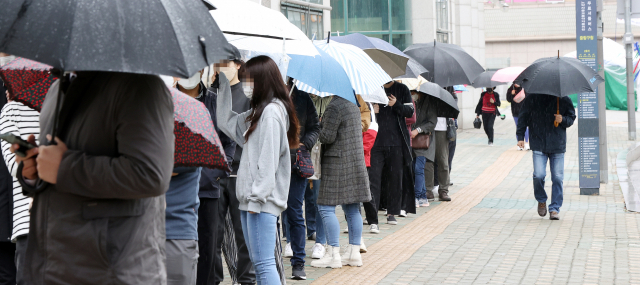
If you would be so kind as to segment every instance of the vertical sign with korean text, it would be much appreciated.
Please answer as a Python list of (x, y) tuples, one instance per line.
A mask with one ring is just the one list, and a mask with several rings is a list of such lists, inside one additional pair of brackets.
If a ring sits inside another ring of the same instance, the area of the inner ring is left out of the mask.
[[(579, 183), (582, 194), (595, 194), (599, 193), (600, 179), (599, 175), (600, 168), (599, 145), (599, 115), (597, 89), (596, 92), (591, 92), (579, 94), (578, 114), (579, 157)], [(577, 58), (587, 65), (597, 71), (597, 20), (596, 16), (597, 12), (596, 0), (576, 0), (576, 34)]]

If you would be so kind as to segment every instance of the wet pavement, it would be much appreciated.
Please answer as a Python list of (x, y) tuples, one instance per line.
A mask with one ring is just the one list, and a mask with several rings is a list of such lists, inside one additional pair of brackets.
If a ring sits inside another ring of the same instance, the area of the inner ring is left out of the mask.
[[(531, 151), (516, 151), (515, 125), (508, 111), (506, 120), (496, 120), (494, 147), (488, 146), (486, 136), (482, 130), (466, 130), (459, 133), (451, 177), (454, 185), (450, 188), (453, 202), (433, 202), (429, 208), (418, 208), (418, 214), (399, 219), (396, 226), (380, 224), (380, 234), (370, 234), (366, 225), (363, 234), (369, 252), (363, 254), (363, 266), (330, 270), (309, 267), (311, 259), (307, 257), (307, 281), (288, 280), (289, 284), (438, 284), (446, 283), (475, 284), (495, 283), (504, 284), (640, 284), (640, 215), (626, 210), (615, 167), (616, 155), (634, 143), (627, 140), (626, 112), (607, 111), (609, 184), (601, 184), (600, 196), (579, 196), (578, 171), (577, 124), (568, 129), (568, 144), (565, 156), (564, 203), (561, 209), (559, 222), (539, 217), (536, 210), (537, 204), (533, 196)], [(342, 230), (347, 226), (339, 206), (338, 212)], [(347, 234), (341, 233), (341, 246), (345, 247), (348, 240)], [(549, 173), (545, 187), (550, 195), (551, 183)], [(307, 253), (310, 257), (313, 241), (307, 241)], [(289, 261), (285, 260), (287, 275), (291, 272)]]

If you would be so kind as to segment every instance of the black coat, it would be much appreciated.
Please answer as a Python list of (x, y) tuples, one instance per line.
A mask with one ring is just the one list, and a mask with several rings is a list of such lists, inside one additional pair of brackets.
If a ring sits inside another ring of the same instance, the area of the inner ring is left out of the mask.
[[(482, 114), (482, 110), (483, 98), (485, 94), (487, 94), (486, 90), (485, 92), (482, 92), (478, 103), (476, 107), (475, 112), (477, 115), (481, 115)], [(496, 106), (496, 114), (499, 115), (499, 112), (497, 108), (501, 106), (501, 102), (499, 97), (500, 97), (498, 93), (494, 91), (494, 95), (495, 101), (494, 105)]]
[[(13, 181), (11, 175), (8, 170), (5, 163), (0, 163), (0, 242), (10, 242), (13, 225)], [(7, 103), (4, 86), (2, 81), (0, 78), (0, 109)]]
[(507, 101), (511, 103), (511, 108), (512, 116), (515, 117), (519, 117), (519, 114), (523, 104), (524, 104), (524, 100), (519, 103), (518, 103), (513, 100), (516, 95), (522, 90), (522, 87), (516, 88), (515, 89), (515, 94), (512, 94), (511, 90), (514, 90), (513, 84), (507, 91), (507, 93), (506, 97)]
[(412, 149), (410, 145), (410, 134), (405, 121), (406, 118), (411, 118), (414, 113), (414, 107), (412, 98), (407, 86), (400, 83), (396, 82), (393, 84), (399, 84), (405, 88), (407, 88), (407, 92), (403, 92), (399, 94), (394, 94), (397, 100), (395, 104), (391, 107), (393, 112), (396, 114), (397, 121), (402, 133), (403, 137), (403, 159), (404, 165), (411, 165), (413, 160), (413, 156)]
[[(203, 103), (209, 112), (217, 133), (224, 149), (227, 162), (230, 166), (233, 161), (235, 150), (236, 152), (236, 143), (232, 140), (223, 132), (219, 130), (216, 117), (217, 95), (210, 88), (206, 93), (200, 96), (198, 100)], [(219, 183), (219, 179), (222, 178), (228, 177), (230, 173), (219, 169), (211, 169), (202, 167), (199, 185), (199, 198), (220, 198)], [(202, 84), (201, 88), (205, 86)]]
[(563, 117), (562, 123), (557, 127), (554, 126), (555, 114), (557, 113), (558, 103), (558, 97), (547, 95), (528, 95), (520, 111), (516, 134), (519, 141), (523, 141), (525, 133), (527, 127), (529, 127), (529, 141), (531, 150), (546, 153), (562, 153), (566, 152), (566, 129), (574, 124), (576, 117), (572, 101), (569, 97), (564, 97), (559, 99), (559, 109), (560, 113)]
[[(320, 125), (316, 109), (308, 93), (301, 91), (296, 88), (292, 96), (292, 100), (295, 107), (297, 117), (299, 124), (299, 135), (300, 143), (304, 144), (307, 150), (311, 150), (317, 141), (320, 131)], [(291, 149), (291, 153), (295, 153), (296, 149)]]

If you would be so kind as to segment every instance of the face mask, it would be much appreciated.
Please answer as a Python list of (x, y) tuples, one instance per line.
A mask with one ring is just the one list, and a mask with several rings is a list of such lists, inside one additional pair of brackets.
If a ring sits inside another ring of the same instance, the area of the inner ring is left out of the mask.
[(254, 88), (252, 86), (248, 85), (243, 85), (243, 91), (247, 98), (251, 99), (252, 97)]
[(3, 56), (5, 57), (0, 57), (0, 66), (3, 66), (11, 61), (15, 59), (15, 56)]
[(187, 90), (189, 90), (193, 89), (198, 86), (199, 82), (200, 84), (201, 78), (200, 73), (198, 72), (191, 77), (187, 79), (180, 79), (178, 82), (179, 85), (183, 88)]

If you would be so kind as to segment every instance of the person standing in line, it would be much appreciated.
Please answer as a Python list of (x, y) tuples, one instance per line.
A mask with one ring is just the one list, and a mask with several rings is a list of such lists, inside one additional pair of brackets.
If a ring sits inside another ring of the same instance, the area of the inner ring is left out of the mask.
[[(11, 237), (11, 241), (15, 243), (15, 254), (16, 284), (25, 284), (22, 274), (22, 270), (25, 264), (25, 259), (27, 247), (27, 239), (29, 231), (30, 211), (32, 198), (24, 196), (20, 183), (16, 177), (18, 166), (15, 154), (10, 151), (11, 144), (1, 139), (0, 143), (4, 160), (8, 169), (12, 176), (13, 186), (13, 229)], [(0, 113), (0, 133), (10, 133), (25, 140), (27, 140), (32, 134), (36, 140), (39, 138), (39, 123), (40, 113), (37, 111), (21, 103), (14, 101), (9, 101), (2, 109)]]
[(431, 100), (429, 95), (417, 92), (413, 92), (413, 96), (416, 103), (416, 123), (412, 126), (411, 137), (412, 139), (421, 134), (427, 134), (431, 136), (430, 147), (427, 149), (413, 149), (416, 154), (415, 173), (415, 189), (416, 205), (423, 207), (429, 206), (429, 199), (433, 199), (434, 165), (436, 150), (436, 143), (434, 135), (435, 127), (437, 123), (437, 105), (435, 100)]
[[(243, 233), (238, 200), (236, 193), (237, 174), (242, 153), (242, 148), (233, 141), (223, 132), (219, 131), (219, 124), (214, 124), (222, 140), (223, 136), (229, 139), (233, 146), (228, 151), (225, 146), (225, 152), (227, 159), (231, 158), (231, 172), (228, 176), (216, 178), (219, 189), (219, 197), (217, 201), (217, 212), (206, 214), (207, 216), (216, 215), (215, 219), (207, 217), (216, 221), (215, 242), (215, 252), (213, 256), (213, 264), (205, 266), (209, 271), (201, 273), (199, 269), (198, 285), (211, 285), (221, 283), (224, 279), (222, 260), (223, 248), (229, 248), (223, 242), (225, 234), (232, 236), (236, 246), (232, 252), (223, 252), (228, 256), (236, 256), (237, 264), (226, 264), (236, 268), (235, 276), (231, 278), (242, 285), (255, 284), (256, 280), (255, 274)], [(241, 113), (250, 110), (250, 99), (245, 90), (250, 91), (240, 82), (239, 71), (244, 64), (238, 52), (235, 60), (224, 60), (214, 65), (215, 73), (224, 73), (229, 81), (232, 99), (232, 112)], [(215, 94), (214, 90), (219, 90), (219, 79), (214, 73), (214, 80), (209, 93)], [(216, 110), (211, 112), (217, 123), (217, 94), (213, 96), (212, 105), (216, 106)], [(228, 214), (234, 233), (225, 233), (229, 230), (224, 226)]]
[(400, 214), (403, 194), (402, 180), (404, 166), (411, 164), (413, 159), (409, 141), (409, 133), (406, 127), (405, 118), (410, 118), (414, 113), (411, 95), (407, 86), (401, 83), (391, 81), (383, 86), (389, 99), (388, 106), (379, 106), (376, 116), (379, 127), (378, 135), (371, 153), (371, 166), (369, 170), (369, 176), (372, 200), (364, 204), (367, 221), (370, 226), (370, 233), (379, 233), (378, 220), (378, 211), (384, 192), (386, 195), (387, 223), (391, 225), (397, 225), (397, 221), (394, 216)]
[[(448, 160), (449, 168), (449, 172), (451, 172), (452, 166), (453, 156), (454, 158), (457, 141), (457, 135), (454, 139), (449, 141), (449, 153)], [(444, 88), (453, 96), (457, 106), (458, 100), (458, 99), (457, 95), (453, 86), (452, 86)], [(453, 119), (453, 124), (455, 125), (456, 131), (457, 133), (458, 124), (457, 119), (451, 118), (452, 121)], [(454, 185), (453, 184), (450, 180), (449, 186), (450, 186)]]
[[(297, 280), (306, 280), (306, 275), (304, 268), (306, 254), (305, 251), (305, 242), (306, 238), (305, 229), (305, 221), (303, 215), (303, 203), (307, 180), (292, 169), (289, 193), (287, 203), (287, 208), (284, 213), (285, 218), (283, 222), (288, 224), (287, 231), (288, 235), (287, 240), (291, 246), (293, 253), (291, 258), (292, 274), (292, 279)], [(295, 164), (296, 154), (299, 149), (310, 152), (317, 141), (320, 129), (317, 113), (309, 94), (296, 88), (290, 80), (290, 85), (293, 90), (291, 98), (295, 107), (297, 117), (299, 124), (299, 148), (291, 148), (291, 161)]]
[[(328, 245), (324, 257), (312, 262), (310, 266), (322, 268), (340, 268), (344, 265), (353, 266), (362, 266), (362, 260), (360, 254), (360, 246), (362, 235), (362, 218), (359, 210), (361, 202), (367, 202), (371, 200), (363, 147), (361, 117), (358, 107), (345, 99), (334, 95), (323, 116), (319, 139), (323, 147), (321, 165), (322, 163), (322, 181), (317, 202), (327, 236)], [(345, 213), (349, 230), (349, 244), (344, 255), (341, 259), (339, 240), (340, 226), (335, 213), (336, 205), (341, 205)]]
[[(407, 217), (408, 213), (416, 214), (416, 207), (419, 207), (419, 204), (415, 203), (415, 176), (414, 172), (415, 168), (415, 158), (409, 165), (405, 164), (403, 171), (403, 178), (402, 205), (401, 209), (400, 217)], [(415, 111), (410, 118), (405, 118), (405, 125), (409, 134), (411, 133), (412, 127), (416, 120), (416, 115)], [(415, 110), (415, 102), (412, 97), (413, 110)], [(412, 146), (412, 142), (411, 139), (408, 139), (410, 147)], [(412, 147), (412, 156), (415, 157)]]
[(566, 150), (566, 129), (572, 126), (576, 118), (575, 111), (572, 101), (569, 97), (560, 98), (549, 95), (535, 94), (527, 98), (519, 113), (519, 119), (516, 134), (518, 138), (518, 146), (524, 148), (524, 138), (527, 127), (530, 131), (530, 139), (534, 169), (533, 178), (534, 195), (538, 203), (538, 213), (542, 218), (548, 213), (546, 204), (548, 197), (544, 188), (547, 162), (549, 160), (552, 184), (551, 203), (548, 208), (550, 215), (550, 220), (559, 220), (559, 211), (563, 201), (564, 154)]
[(486, 91), (481, 94), (480, 99), (476, 107), (475, 112), (478, 118), (482, 115), (482, 119), (484, 130), (488, 138), (488, 145), (493, 147), (494, 137), (494, 123), (498, 112), (497, 107), (500, 107), (501, 104), (498, 93), (494, 92), (493, 88), (486, 88)]
[[(434, 129), (435, 139), (435, 157), (433, 171), (433, 179), (425, 175), (427, 191), (429, 191), (431, 180), (434, 180), (434, 187), (431, 189), (437, 189), (439, 198), (439, 201), (443, 201), (447, 202), (452, 200), (448, 194), (448, 189), (450, 185), (450, 175), (449, 177), (450, 170), (448, 165), (449, 153), (448, 147), (450, 142), (447, 136), (447, 118), (441, 117), (437, 117), (437, 122)], [(425, 165), (428, 169), (429, 166), (428, 161)], [(432, 171), (424, 170), (428, 173)]]
[(250, 110), (240, 114), (233, 112), (230, 84), (223, 72), (219, 74), (219, 92), (217, 100), (217, 117), (220, 129), (244, 148), (239, 168), (236, 192), (239, 202), (243, 232), (251, 260), (255, 267), (258, 284), (280, 284), (280, 278), (276, 266), (274, 251), (276, 244), (277, 219), (286, 208), (291, 172), (290, 148), (295, 148), (299, 146), (298, 123), (295, 112), (295, 108), (275, 62), (267, 56), (259, 56), (251, 59), (244, 66), (241, 72), (249, 86), (253, 87)]
[[(511, 103), (511, 109), (513, 118), (517, 127), (518, 124), (519, 114), (524, 102), (525, 97), (521, 99), (523, 100), (519, 102), (513, 99), (523, 90), (521, 86), (515, 83), (507, 89), (507, 101)], [(527, 128), (524, 135), (524, 139), (525, 143), (524, 148), (518, 146), (518, 150), (530, 150), (529, 139), (529, 129)]]

